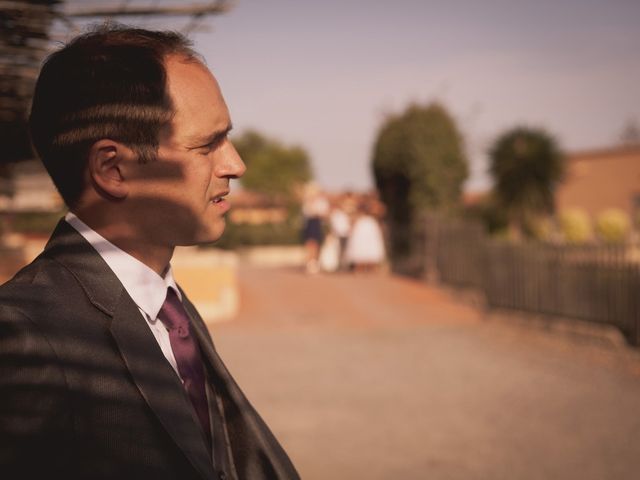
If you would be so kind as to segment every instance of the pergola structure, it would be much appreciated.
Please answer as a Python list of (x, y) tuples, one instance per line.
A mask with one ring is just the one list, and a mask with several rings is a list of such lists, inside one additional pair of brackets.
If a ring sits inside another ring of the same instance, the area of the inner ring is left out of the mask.
[(98, 20), (118, 19), (124, 17), (146, 17), (181, 16), (190, 20), (185, 30), (190, 30), (209, 15), (222, 14), (233, 6), (232, 0), (218, 0), (196, 3), (157, 1), (146, 2), (131, 0), (88, 2), (53, 0), (0, 0), (0, 146), (0, 177), (6, 176), (7, 165), (12, 162), (32, 158), (32, 154), (26, 128), (27, 113), (35, 81), (41, 62), (48, 52), (56, 35), (53, 27), (58, 21), (67, 27), (77, 29), (76, 22), (88, 19)]

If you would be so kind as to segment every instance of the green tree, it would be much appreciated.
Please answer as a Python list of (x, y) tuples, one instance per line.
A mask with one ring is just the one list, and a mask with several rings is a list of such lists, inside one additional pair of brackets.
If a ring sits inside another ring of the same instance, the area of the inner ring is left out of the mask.
[(286, 146), (274, 139), (269, 138), (255, 131), (250, 130), (245, 132), (240, 136), (234, 139), (233, 143), (247, 166), (247, 171), (240, 181), (246, 189), (271, 195), (281, 195), (286, 198), (292, 199), (298, 187), (312, 178), (312, 173), (309, 156), (303, 148), (298, 146)]
[(421, 214), (427, 210), (452, 211), (459, 203), (463, 183), (468, 174), (467, 161), (463, 146), (463, 139), (453, 119), (443, 106), (436, 102), (425, 106), (412, 104), (402, 114), (391, 116), (381, 126), (374, 146), (372, 166), (376, 184), (380, 197), (387, 207), (390, 226), (391, 253), (393, 257), (410, 256), (416, 248), (415, 234), (420, 225)]
[(564, 158), (554, 138), (543, 130), (521, 127), (517, 127), (501, 135), (490, 149), (491, 166), (490, 171), (494, 179), (494, 193), (500, 207), (505, 210), (512, 232), (520, 236), (532, 234), (533, 226), (541, 216), (552, 214), (555, 209), (554, 192), (564, 173)]

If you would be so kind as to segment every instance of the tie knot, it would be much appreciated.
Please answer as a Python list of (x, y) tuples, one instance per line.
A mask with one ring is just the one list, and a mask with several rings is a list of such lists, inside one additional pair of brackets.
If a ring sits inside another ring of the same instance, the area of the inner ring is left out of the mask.
[(158, 317), (168, 330), (178, 330), (179, 337), (184, 337), (189, 335), (189, 320), (182, 304), (176, 293), (172, 288), (168, 288), (166, 298), (159, 312)]

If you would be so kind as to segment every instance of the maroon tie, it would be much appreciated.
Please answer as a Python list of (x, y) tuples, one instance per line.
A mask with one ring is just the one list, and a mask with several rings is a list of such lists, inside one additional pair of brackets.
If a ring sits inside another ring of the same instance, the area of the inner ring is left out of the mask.
[(171, 346), (184, 387), (188, 394), (207, 439), (211, 444), (211, 438), (208, 407), (205, 389), (205, 376), (199, 348), (197, 342), (190, 332), (190, 320), (181, 302), (173, 288), (168, 288), (166, 299), (159, 313), (158, 317), (168, 330)]

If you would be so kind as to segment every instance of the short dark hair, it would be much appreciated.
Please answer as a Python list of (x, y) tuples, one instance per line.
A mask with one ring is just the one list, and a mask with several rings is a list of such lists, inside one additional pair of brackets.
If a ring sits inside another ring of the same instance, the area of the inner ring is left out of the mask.
[(36, 84), (29, 121), (32, 143), (67, 206), (74, 207), (84, 189), (84, 176), (89, 148), (98, 140), (106, 138), (121, 142), (134, 150), (142, 162), (154, 159), (157, 153), (159, 132), (171, 119), (174, 110), (166, 88), (166, 73), (164, 62), (168, 55), (181, 55), (190, 60), (201, 61), (200, 57), (192, 50), (190, 41), (180, 34), (166, 31), (153, 31), (116, 25), (104, 25), (76, 38), (46, 59)]

